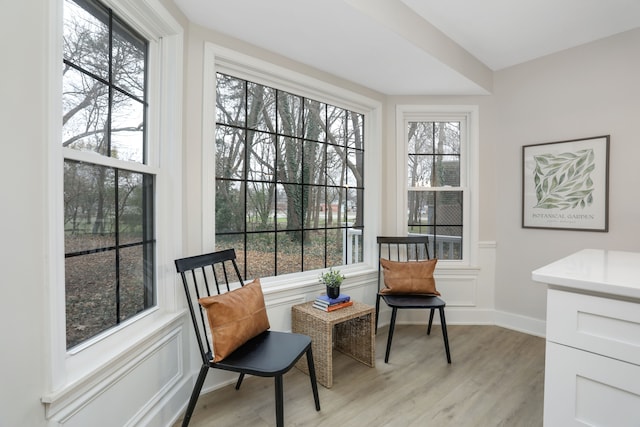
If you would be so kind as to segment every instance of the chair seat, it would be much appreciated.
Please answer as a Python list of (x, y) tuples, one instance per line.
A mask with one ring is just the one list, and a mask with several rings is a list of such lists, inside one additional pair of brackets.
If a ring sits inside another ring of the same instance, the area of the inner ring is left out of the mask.
[(285, 332), (265, 331), (247, 342), (221, 361), (216, 363), (211, 363), (211, 367), (259, 376), (271, 377), (285, 373), (303, 356), (311, 344), (311, 338), (305, 335)]
[(443, 307), (446, 305), (445, 301), (438, 297), (433, 295), (402, 295), (396, 294), (390, 295), (380, 294), (388, 306), (394, 308), (438, 308)]

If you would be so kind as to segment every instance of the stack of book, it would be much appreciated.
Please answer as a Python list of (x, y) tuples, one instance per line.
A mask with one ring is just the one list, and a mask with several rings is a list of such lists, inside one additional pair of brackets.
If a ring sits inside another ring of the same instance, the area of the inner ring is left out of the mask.
[(353, 305), (353, 301), (350, 300), (350, 296), (344, 294), (340, 294), (337, 298), (330, 298), (325, 294), (318, 296), (313, 303), (313, 307), (324, 311), (329, 312), (343, 308)]

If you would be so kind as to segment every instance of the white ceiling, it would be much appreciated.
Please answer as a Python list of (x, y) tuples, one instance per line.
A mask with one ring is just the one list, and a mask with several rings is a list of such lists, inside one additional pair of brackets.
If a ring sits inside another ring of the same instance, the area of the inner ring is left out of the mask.
[(640, 0), (173, 0), (192, 22), (389, 95), (416, 94), (488, 94), (491, 90), (491, 72), (632, 29), (640, 27)]

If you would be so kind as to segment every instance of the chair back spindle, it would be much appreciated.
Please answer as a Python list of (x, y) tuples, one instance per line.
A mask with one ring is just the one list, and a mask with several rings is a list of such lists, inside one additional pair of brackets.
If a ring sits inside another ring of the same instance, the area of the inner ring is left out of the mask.
[[(198, 304), (198, 299), (227, 292), (233, 289), (244, 285), (236, 260), (234, 249), (230, 249), (175, 261), (176, 267), (181, 276), (187, 301), (187, 305), (190, 313), (203, 363), (208, 363), (213, 353), (211, 338), (206, 310)], [(196, 314), (196, 306), (198, 311)]]

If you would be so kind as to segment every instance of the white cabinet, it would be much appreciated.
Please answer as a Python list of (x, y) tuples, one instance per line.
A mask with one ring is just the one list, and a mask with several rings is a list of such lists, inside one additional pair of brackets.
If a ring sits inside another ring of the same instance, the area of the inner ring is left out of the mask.
[(548, 289), (547, 342), (545, 371), (544, 426), (569, 426), (576, 425), (599, 426), (640, 426), (640, 306), (635, 303), (553, 289)]
[[(606, 251), (585, 250), (533, 272), (532, 278), (549, 285), (547, 304), (547, 340), (545, 374), (544, 423), (545, 427), (568, 426), (640, 426), (640, 298), (636, 296), (640, 288), (640, 254)], [(623, 265), (625, 270), (610, 271), (611, 266)]]

